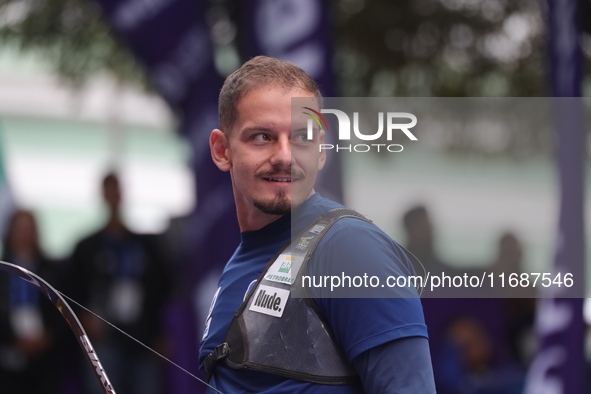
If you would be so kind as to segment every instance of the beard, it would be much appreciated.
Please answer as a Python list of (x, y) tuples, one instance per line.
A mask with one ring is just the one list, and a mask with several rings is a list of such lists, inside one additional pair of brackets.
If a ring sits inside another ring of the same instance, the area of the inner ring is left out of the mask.
[(266, 214), (273, 215), (285, 215), (291, 213), (291, 208), (292, 208), (290, 199), (287, 196), (285, 191), (283, 189), (276, 194), (275, 199), (259, 200), (254, 201), (253, 205), (257, 208), (262, 212)]
[[(253, 201), (253, 205), (265, 214), (274, 215), (283, 215), (290, 214), (292, 210), (292, 202), (290, 197), (288, 197), (285, 190), (281, 190), (276, 193), (275, 198), (265, 199), (261, 199)], [(270, 178), (283, 175), (289, 175), (294, 179), (302, 180), (305, 177), (303, 172), (293, 169), (291, 167), (284, 169), (274, 169), (270, 171), (261, 171), (255, 175), (259, 178)], [(293, 207), (293, 208), (297, 208), (302, 202)]]

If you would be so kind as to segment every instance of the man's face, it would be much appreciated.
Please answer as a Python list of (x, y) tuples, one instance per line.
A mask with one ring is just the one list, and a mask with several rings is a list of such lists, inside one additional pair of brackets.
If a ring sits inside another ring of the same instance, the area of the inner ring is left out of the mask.
[(237, 107), (238, 117), (232, 129), (226, 133), (227, 143), (226, 152), (231, 173), (237, 206), (252, 212), (258, 211), (268, 215), (283, 215), (289, 213), (292, 207), (297, 207), (314, 193), (313, 188), (318, 172), (324, 165), (324, 154), (319, 153), (318, 145), (324, 141), (321, 132), (316, 132), (312, 141), (307, 141), (306, 116), (298, 112), (292, 125), (291, 110), (291, 97), (310, 97), (310, 105), (318, 110), (318, 102), (311, 93), (296, 88), (291, 90), (276, 86), (270, 86), (251, 91), (240, 100)]

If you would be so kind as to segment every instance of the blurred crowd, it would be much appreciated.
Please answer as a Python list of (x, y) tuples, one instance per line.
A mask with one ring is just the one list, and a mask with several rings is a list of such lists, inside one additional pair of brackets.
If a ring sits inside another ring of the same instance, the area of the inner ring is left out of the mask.
[[(31, 210), (17, 209), (11, 216), (3, 243), (3, 260), (20, 265), (40, 275), (55, 287), (149, 346), (166, 355), (168, 341), (163, 325), (163, 310), (170, 298), (172, 288), (177, 286), (170, 273), (173, 264), (168, 253), (163, 253), (165, 236), (136, 234), (127, 227), (121, 216), (122, 188), (116, 173), (108, 173), (102, 181), (103, 200), (108, 208), (108, 216), (102, 228), (78, 241), (70, 256), (65, 261), (52, 261), (41, 251), (35, 215)], [(530, 298), (490, 298), (486, 299), (440, 298), (423, 298), (438, 394), (516, 394), (523, 392), (526, 369), (536, 350), (534, 329), (535, 311), (535, 295)], [(59, 394), (97, 394), (103, 392), (57, 309), (32, 286), (18, 278), (8, 275), (0, 275), (0, 380), (3, 394), (30, 393)], [(165, 393), (166, 375), (163, 361), (85, 311), (78, 311), (78, 315), (118, 392), (129, 394), (152, 394)], [(409, 209), (401, 220), (406, 233), (405, 246), (419, 258), (428, 272), (453, 274), (459, 272), (455, 265), (442, 260), (436, 249), (436, 234), (428, 208), (421, 205)], [(518, 236), (510, 232), (499, 234), (497, 252), (485, 269), (490, 272), (518, 273), (522, 271), (523, 249)]]
[[(506, 293), (504, 297), (488, 298), (445, 298), (457, 294), (452, 292), (447, 295), (444, 289), (437, 298), (423, 298), (423, 303), (426, 321), (429, 328), (431, 352), (438, 394), (523, 394), (527, 367), (536, 352), (536, 340), (534, 325), (536, 307), (535, 294), (531, 294), (532, 298), (508, 298)], [(419, 205), (408, 210), (402, 218), (406, 234), (406, 246), (423, 264), (426, 270), (432, 274), (462, 275), (467, 272), (480, 277), (483, 272), (498, 274), (522, 273), (523, 248), (518, 236), (511, 232), (503, 232), (498, 238), (496, 255), (482, 268), (459, 268), (452, 263), (443, 261), (437, 252), (434, 226), (427, 207)]]
[[(169, 298), (172, 282), (162, 252), (161, 237), (154, 235), (136, 234), (127, 227), (121, 216), (122, 195), (120, 182), (116, 173), (108, 173), (102, 181), (102, 197), (108, 209), (107, 219), (102, 228), (78, 241), (71, 255), (64, 261), (53, 261), (47, 258), (40, 247), (36, 219), (33, 212), (23, 209), (16, 209), (9, 222), (4, 240), (2, 260), (22, 266), (42, 277), (54, 287), (153, 349), (166, 354), (166, 339), (163, 328), (163, 310)], [(86, 362), (69, 328), (55, 307), (33, 286), (15, 276), (0, 275), (0, 380), (4, 394), (62, 394), (75, 393), (98, 394), (103, 392), (93, 372)], [(117, 392), (129, 394), (153, 394), (164, 393), (164, 366), (157, 357), (87, 312), (83, 310), (76, 312)]]

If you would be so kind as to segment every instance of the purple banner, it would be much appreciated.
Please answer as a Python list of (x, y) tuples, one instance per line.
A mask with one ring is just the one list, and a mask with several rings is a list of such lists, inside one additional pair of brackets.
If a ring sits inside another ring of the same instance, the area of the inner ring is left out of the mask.
[(157, 0), (153, 1), (139, 0), (97, 0), (117, 32), (123, 39), (140, 62), (146, 66), (148, 72), (160, 93), (175, 110), (186, 111), (192, 94), (201, 82), (210, 80), (213, 67), (212, 50), (207, 27), (204, 20), (204, 2), (183, 0)]
[(580, 98), (582, 81), (581, 67), (582, 61), (580, 46), (580, 3), (576, 0), (548, 0), (549, 42), (549, 54), (552, 95), (560, 98), (553, 101), (560, 180), (561, 200), (559, 226), (554, 273), (572, 273), (576, 284), (569, 290), (563, 287), (559, 290), (570, 292), (559, 296), (572, 298), (545, 298), (539, 300), (536, 324), (540, 347), (528, 373), (526, 394), (582, 394), (588, 392), (586, 388), (584, 347), (585, 327), (583, 319), (583, 306), (585, 271), (584, 217), (584, 137), (583, 106)]
[[(331, 67), (332, 59), (332, 43), (329, 7), (328, 1), (320, 0), (243, 0), (241, 4), (244, 11), (241, 25), (244, 30), (243, 51), (245, 60), (260, 55), (272, 56), (295, 64), (302, 68), (318, 83), (321, 93), (326, 97), (335, 96), (334, 79)], [(337, 155), (328, 155), (324, 169), (320, 172), (315, 189), (324, 196), (340, 202), (343, 198), (340, 161)], [(336, 136), (326, 135), (326, 143), (336, 142)]]
[[(210, 158), (208, 141), (211, 130), (218, 127), (217, 110), (217, 100), (222, 81), (214, 67), (213, 50), (209, 31), (205, 19), (207, 2), (196, 0), (98, 0), (109, 20), (137, 58), (146, 68), (158, 91), (179, 117), (180, 131), (188, 140), (192, 148), (192, 165), (195, 174), (197, 189), (197, 208), (184, 227), (189, 229), (182, 234), (187, 249), (177, 277), (177, 289), (183, 289), (181, 297), (175, 300), (166, 313), (167, 328), (172, 342), (172, 356), (177, 362), (197, 374), (197, 354), (198, 344), (204, 324), (199, 315), (199, 305), (209, 303), (213, 294), (207, 295), (199, 289), (209, 287), (201, 279), (217, 277), (213, 273), (221, 271), (238, 242), (238, 229), (229, 174), (219, 171)], [(172, 369), (166, 392), (175, 393), (196, 393), (204, 391), (204, 386), (183, 373)], [(197, 299), (197, 294), (206, 300)]]

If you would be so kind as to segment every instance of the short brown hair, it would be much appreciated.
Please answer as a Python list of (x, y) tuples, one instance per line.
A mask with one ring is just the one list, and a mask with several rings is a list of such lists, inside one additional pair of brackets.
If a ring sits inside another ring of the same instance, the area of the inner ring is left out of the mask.
[(321, 96), (317, 83), (302, 69), (290, 63), (266, 56), (257, 56), (245, 63), (237, 70), (226, 79), (219, 95), (219, 104), (218, 108), (220, 127), (223, 132), (227, 134), (237, 119), (237, 108), (239, 100), (248, 93), (265, 85), (277, 85), (289, 89), (294, 88), (298, 88), (311, 93), (317, 97)]

